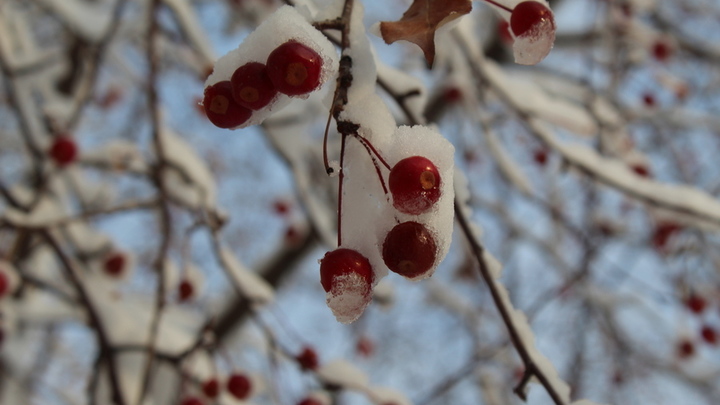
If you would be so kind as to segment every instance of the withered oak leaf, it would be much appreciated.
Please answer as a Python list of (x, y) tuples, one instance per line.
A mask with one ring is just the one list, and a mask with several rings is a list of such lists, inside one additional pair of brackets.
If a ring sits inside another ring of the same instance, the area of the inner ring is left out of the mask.
[(470, 0), (415, 0), (404, 14), (400, 20), (392, 22), (381, 22), (380, 27), (381, 35), (386, 43), (390, 44), (398, 40), (404, 40), (414, 43), (421, 48), (428, 63), (432, 65), (435, 55), (435, 32), (443, 25), (471, 11), (472, 5)]

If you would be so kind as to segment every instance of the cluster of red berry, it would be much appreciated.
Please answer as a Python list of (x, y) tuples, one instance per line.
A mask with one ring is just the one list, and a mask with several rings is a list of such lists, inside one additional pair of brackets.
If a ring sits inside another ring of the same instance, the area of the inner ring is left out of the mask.
[[(130, 258), (127, 253), (119, 250), (113, 250), (105, 255), (102, 261), (102, 269), (105, 274), (112, 278), (119, 279), (127, 277), (131, 265)], [(183, 277), (177, 285), (177, 297), (180, 302), (187, 302), (193, 299), (196, 295), (195, 286), (189, 278)]]
[(321, 83), (321, 75), (323, 60), (315, 50), (295, 40), (291, 40), (279, 46), (270, 53), (265, 64), (257, 62), (250, 62), (238, 67), (230, 79), (213, 84), (205, 89), (203, 103), (207, 117), (215, 125), (221, 128), (235, 128), (249, 120), (253, 112), (267, 107), (276, 97), (278, 92), (289, 96), (302, 96), (318, 88)]
[[(230, 375), (227, 380), (225, 387), (228, 393), (237, 400), (243, 401), (247, 399), (251, 396), (253, 389), (252, 381), (249, 376), (242, 373), (237, 372)], [(203, 396), (213, 402), (219, 397), (221, 389), (220, 383), (218, 379), (213, 377), (202, 383), (202, 387)], [(182, 405), (205, 405), (205, 402), (198, 396), (187, 396), (179, 403)]]
[[(394, 208), (401, 213), (417, 216), (416, 220), (399, 223), (388, 232), (382, 244), (382, 258), (386, 266), (392, 271), (410, 279), (422, 277), (436, 264), (438, 249), (434, 235), (427, 226), (420, 222), (419, 215), (429, 212), (440, 198), (441, 177), (435, 164), (430, 160), (421, 156), (412, 156), (401, 160), (392, 167), (388, 179), (388, 186)], [(353, 288), (352, 294), (361, 297), (361, 304), (368, 303), (374, 280), (374, 272), (369, 259), (356, 250), (341, 247), (327, 253), (320, 262), (321, 283), (325, 291), (333, 296), (347, 293), (347, 288)]]

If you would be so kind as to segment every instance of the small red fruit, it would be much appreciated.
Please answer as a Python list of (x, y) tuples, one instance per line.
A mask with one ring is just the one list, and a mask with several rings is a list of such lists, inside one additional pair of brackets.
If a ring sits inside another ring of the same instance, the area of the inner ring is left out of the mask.
[(184, 302), (190, 300), (194, 295), (194, 286), (189, 280), (185, 279), (180, 282), (178, 287), (178, 291), (179, 301)]
[(357, 353), (364, 357), (370, 357), (374, 353), (375, 349), (373, 341), (369, 337), (365, 336), (361, 336), (359, 340), (357, 341), (356, 345), (356, 349)]
[(692, 312), (696, 314), (700, 314), (706, 309), (707, 303), (705, 299), (701, 296), (694, 293), (692, 293), (686, 298), (685, 303), (686, 307)]
[(325, 405), (320, 400), (316, 399), (317, 398), (308, 397), (297, 403), (299, 404), (296, 405)]
[(440, 191), (441, 179), (437, 167), (429, 159), (419, 156), (412, 156), (402, 160), (393, 167), (389, 175), (389, 188), (393, 198), (393, 206), (401, 212), (414, 215), (418, 215), (430, 209), (440, 198)]
[(302, 350), (296, 357), (296, 360), (303, 370), (316, 370), (319, 364), (318, 356), (315, 350), (311, 347), (306, 346)]
[(642, 164), (635, 164), (631, 166), (631, 169), (638, 175), (642, 177), (648, 178), (651, 177), (649, 169), (646, 165)]
[(62, 167), (74, 162), (77, 156), (77, 145), (73, 139), (64, 135), (60, 135), (55, 138), (49, 151), (49, 155), (58, 166)]
[(646, 106), (650, 108), (654, 107), (656, 105), (656, 101), (654, 96), (653, 95), (649, 93), (645, 93), (644, 95), (643, 93), (643, 101), (645, 105)]
[(199, 399), (195, 397), (187, 397), (189, 398), (185, 398), (181, 403), (181, 405), (204, 405), (204, 403)]
[(216, 398), (219, 394), (219, 383), (216, 378), (212, 378), (203, 383), (202, 388), (204, 394), (209, 398)]
[(9, 292), (10, 283), (7, 275), (4, 271), (0, 270), (0, 298), (2, 298), (5, 294)]
[(537, 1), (525, 1), (516, 5), (511, 14), (510, 21), (510, 26), (515, 36), (520, 36), (530, 31), (536, 26), (540, 25), (546, 21), (550, 21), (553, 27), (555, 26), (553, 14), (547, 6)]
[(327, 252), (320, 262), (320, 272), (321, 284), (326, 292), (330, 292), (335, 287), (341, 287), (338, 283), (338, 277), (345, 276), (354, 274), (364, 278), (367, 284), (367, 289), (366, 293), (369, 294), (370, 292), (374, 276), (372, 268), (368, 259), (357, 251), (345, 248), (339, 248), (333, 251)]
[(456, 103), (462, 100), (463, 96), (462, 92), (458, 87), (452, 86), (443, 90), (442, 97), (445, 102), (450, 103)]
[(694, 343), (687, 339), (684, 339), (678, 342), (676, 349), (677, 355), (680, 359), (686, 359), (692, 357), (695, 353), (695, 348)]
[(545, 166), (547, 162), (548, 158), (548, 152), (546, 148), (537, 148), (533, 153), (533, 158), (536, 163), (541, 166)]
[(652, 47), (652, 52), (656, 60), (663, 62), (667, 61), (671, 57), (672, 53), (672, 49), (670, 45), (667, 41), (662, 39), (657, 39), (659, 40), (655, 41)]
[(222, 81), (207, 87), (204, 92), (203, 105), (208, 119), (216, 126), (222, 128), (233, 128), (243, 124), (249, 119), (252, 114), (251, 110), (237, 104), (234, 100), (233, 95), (232, 86), (230, 81)]
[(437, 246), (434, 238), (431, 232), (423, 225), (416, 222), (405, 222), (395, 226), (388, 234), (383, 244), (382, 256), (385, 263), (391, 271), (395, 272), (405, 277), (414, 278), (427, 272), (435, 263), (437, 255)]
[(273, 208), (276, 213), (281, 215), (285, 215), (289, 213), (290, 211), (291, 205), (288, 201), (284, 200), (278, 200), (273, 203)]
[(707, 343), (712, 345), (716, 345), (718, 342), (717, 333), (715, 329), (707, 325), (706, 325), (702, 327), (701, 332), (701, 336), (703, 340)]
[(125, 255), (120, 252), (113, 252), (104, 259), (103, 268), (106, 274), (113, 277), (117, 277), (121, 276), (125, 267), (126, 263), (126, 259)]
[(664, 249), (666, 246), (672, 235), (681, 230), (681, 226), (674, 222), (660, 222), (656, 227), (653, 233), (652, 240), (653, 246), (657, 249)]
[(256, 62), (250, 62), (238, 68), (233, 74), (230, 81), (232, 85), (234, 100), (241, 106), (254, 110), (258, 110), (264, 107), (270, 103), (276, 95), (277, 91), (271, 82), (264, 64)]
[(311, 48), (296, 41), (290, 41), (281, 45), (271, 52), (267, 60), (267, 72), (270, 79), (277, 90), (282, 93), (291, 96), (306, 94), (314, 90), (320, 85), (321, 73), (323, 61), (317, 52)]
[(252, 388), (252, 384), (249, 378), (245, 375), (236, 373), (231, 375), (227, 382), (227, 389), (236, 399), (243, 400), (249, 397)]

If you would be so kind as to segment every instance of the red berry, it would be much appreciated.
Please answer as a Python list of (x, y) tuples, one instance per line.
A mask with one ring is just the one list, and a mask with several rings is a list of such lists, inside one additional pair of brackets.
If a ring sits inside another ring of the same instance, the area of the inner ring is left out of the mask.
[(423, 225), (416, 222), (405, 222), (394, 227), (387, 235), (383, 244), (382, 256), (385, 263), (391, 271), (395, 272), (405, 277), (414, 278), (427, 272), (435, 263), (437, 255), (437, 248), (435, 240), (430, 231)]
[(55, 138), (49, 152), (49, 155), (58, 166), (65, 166), (71, 163), (76, 159), (77, 153), (77, 146), (73, 139), (66, 136), (62, 135)]
[(330, 292), (335, 287), (339, 287), (338, 278), (342, 276), (354, 274), (359, 276), (366, 280), (367, 286), (367, 291), (368, 295), (370, 292), (374, 276), (372, 268), (368, 259), (357, 251), (345, 248), (339, 248), (333, 251), (327, 252), (320, 262), (320, 272), (321, 284), (326, 292)]
[(239, 105), (253, 110), (257, 110), (264, 107), (271, 102), (277, 93), (277, 91), (268, 77), (265, 64), (255, 62), (250, 62), (240, 67), (235, 71), (230, 80), (232, 85), (234, 99)]
[(512, 31), (516, 36), (520, 36), (531, 30), (536, 26), (548, 20), (551, 22), (552, 26), (555, 26), (553, 14), (547, 6), (537, 1), (524, 1), (515, 6), (511, 13), (510, 24)]
[(702, 327), (701, 332), (701, 336), (703, 340), (707, 343), (712, 345), (716, 345), (718, 343), (717, 340), (717, 332), (711, 327), (707, 325), (706, 325)]
[(643, 164), (636, 164), (631, 166), (631, 168), (638, 176), (649, 178), (650, 176), (650, 172), (648, 168), (648, 167)]
[(389, 176), (389, 188), (393, 198), (393, 206), (401, 212), (414, 215), (418, 215), (430, 209), (434, 203), (436, 203), (440, 197), (440, 191), (441, 179), (437, 168), (429, 159), (419, 156), (413, 156), (404, 159), (397, 163), (392, 169)]
[(187, 397), (189, 398), (185, 398), (181, 403), (181, 405), (204, 405), (204, 403), (199, 399), (195, 397)]
[(705, 309), (707, 304), (705, 299), (701, 296), (694, 293), (692, 293), (685, 299), (685, 304), (690, 311), (696, 314), (702, 313)]
[(361, 336), (356, 345), (356, 351), (364, 357), (369, 357), (373, 354), (375, 349), (373, 341), (367, 336)]
[(249, 119), (252, 114), (251, 110), (241, 106), (236, 103), (233, 98), (232, 86), (230, 81), (222, 81), (207, 87), (204, 92), (203, 105), (208, 119), (216, 126), (222, 128), (233, 128), (243, 124)]
[(10, 285), (9, 279), (7, 275), (4, 271), (0, 270), (0, 298), (1, 298), (7, 293), (8, 293)]
[(320, 400), (316, 399), (317, 398), (308, 397), (297, 403), (299, 404), (296, 405), (325, 405)]
[(322, 64), (322, 60), (318, 53), (312, 49), (296, 41), (290, 41), (281, 45), (271, 52), (267, 60), (267, 73), (275, 87), (281, 93), (292, 96), (306, 94), (316, 89), (320, 84)]
[(690, 340), (684, 339), (679, 342), (678, 343), (676, 348), (677, 352), (677, 356), (682, 359), (687, 359), (695, 354), (695, 346)]
[(463, 97), (462, 91), (458, 88), (453, 86), (448, 88), (444, 89), (442, 96), (443, 100), (448, 103), (455, 103), (461, 101)]
[(543, 166), (547, 163), (548, 157), (548, 153), (547, 149), (543, 148), (539, 148), (534, 151), (533, 156), (534, 161), (535, 161), (538, 165)]
[(289, 245), (297, 245), (301, 240), (301, 235), (299, 231), (296, 226), (292, 225), (289, 225), (286, 230), (285, 233), (285, 243)]
[(643, 96), (643, 100), (644, 104), (648, 107), (653, 107), (656, 105), (656, 101), (654, 96), (653, 95), (649, 93), (645, 93)]
[(185, 279), (180, 282), (178, 288), (178, 292), (180, 301), (186, 301), (192, 298), (194, 294), (194, 286), (189, 280)]
[(304, 347), (302, 351), (296, 356), (296, 360), (300, 365), (303, 370), (316, 370), (319, 364), (318, 356), (316, 352), (313, 348), (309, 347)]
[(291, 206), (291, 205), (288, 201), (282, 200), (278, 200), (273, 203), (273, 208), (276, 213), (282, 215), (288, 214), (290, 210)]
[(121, 276), (126, 264), (126, 259), (125, 255), (119, 252), (115, 252), (108, 255), (105, 259), (103, 266), (105, 273), (111, 276), (116, 277)]
[(672, 53), (672, 49), (669, 43), (664, 40), (660, 39), (655, 41), (652, 47), (652, 52), (656, 60), (663, 62), (667, 61), (670, 57)]
[(116, 86), (111, 86), (97, 101), (99, 105), (102, 109), (106, 110), (114, 106), (117, 102), (121, 100), (123, 93), (120, 87)]
[(672, 235), (677, 232), (681, 229), (680, 225), (674, 222), (660, 222), (656, 227), (653, 233), (652, 240), (653, 246), (657, 249), (661, 249), (665, 248)]
[(227, 389), (236, 399), (243, 400), (249, 397), (251, 391), (252, 385), (250, 379), (246, 376), (242, 374), (232, 374), (227, 382)]
[(203, 383), (202, 388), (204, 394), (209, 398), (216, 398), (219, 394), (219, 383), (216, 378), (212, 378)]

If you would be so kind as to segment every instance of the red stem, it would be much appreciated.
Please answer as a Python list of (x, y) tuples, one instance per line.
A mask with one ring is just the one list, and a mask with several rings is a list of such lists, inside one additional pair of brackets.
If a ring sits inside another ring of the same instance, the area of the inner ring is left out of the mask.
[(358, 135), (356, 135), (360, 143), (364, 146), (370, 157), (372, 161), (381, 184), (386, 195), (388, 194), (388, 190), (382, 176), (380, 168), (375, 157), (372, 153), (371, 150), (375, 151), (366, 139)]
[(362, 136), (358, 134), (354, 134), (366, 147), (366, 149), (369, 149), (368, 152), (373, 151), (372, 152), (381, 162), (388, 170), (391, 170), (391, 167), (380, 154), (371, 143), (367, 139)]
[(496, 6), (508, 12), (512, 13), (512, 9), (509, 8), (492, 0), (483, 0), (486, 2)]
[(341, 224), (342, 208), (343, 181), (344, 177), (344, 169), (343, 171), (344, 162), (345, 148), (347, 135), (342, 133), (341, 144), (340, 159), (339, 178), (338, 201), (338, 247), (342, 246), (342, 241), (341, 232), (342, 228)]

